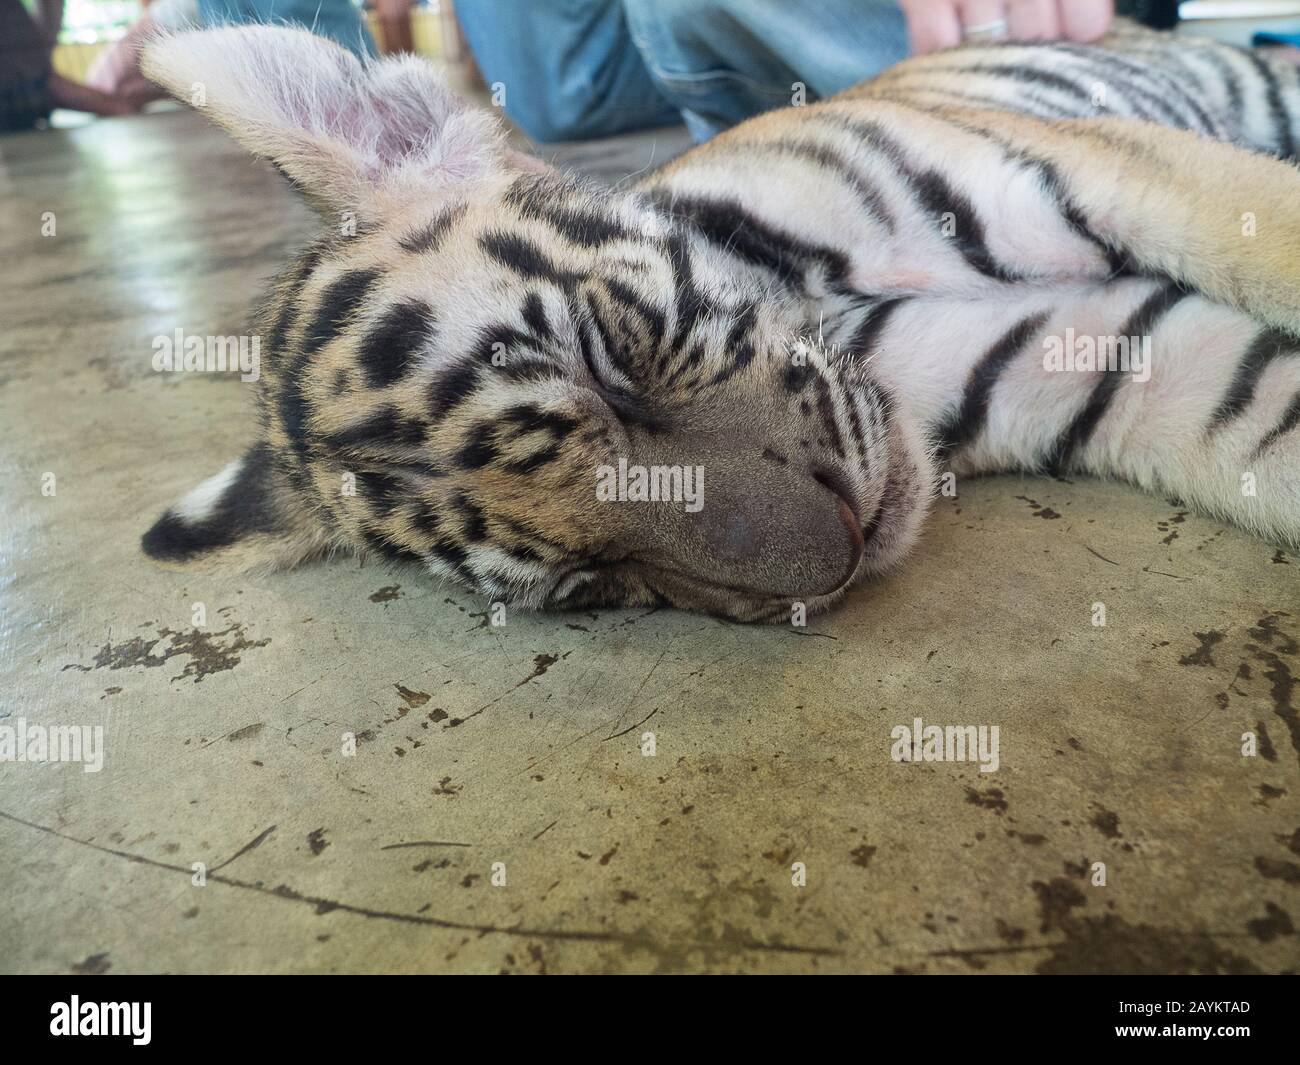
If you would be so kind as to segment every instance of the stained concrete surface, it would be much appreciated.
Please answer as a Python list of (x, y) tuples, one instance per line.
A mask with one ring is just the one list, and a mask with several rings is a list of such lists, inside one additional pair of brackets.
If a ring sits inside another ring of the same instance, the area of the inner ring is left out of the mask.
[[(271, 577), (229, 579), (164, 572), (138, 554), (137, 537), (163, 506), (241, 449), (253, 425), (247, 387), (228, 377), (153, 372), (151, 338), (173, 332), (238, 334), (261, 281), (312, 228), (308, 215), (276, 178), (190, 114), (178, 112), (0, 139), (0, 422), (5, 426), (0, 721), (103, 726), (107, 754), (99, 774), (68, 764), (0, 763), (0, 969), (43, 972), (569, 971), (1254, 972), (1300, 967), (1299, 558), (1167, 502), (1114, 486), (1026, 477), (961, 483), (959, 498), (942, 500), (913, 564), (806, 629), (744, 627), (664, 610), (489, 619), (484, 602), (412, 570), (341, 560)], [(922, 722), (1000, 726), (1000, 767), (890, 760), (892, 728)], [(577, 161), (595, 167), (608, 155), (587, 146)], [(57, 236), (41, 236), (43, 212), (55, 212)], [(1244, 732), (1258, 736), (1258, 754), (1242, 756)]]

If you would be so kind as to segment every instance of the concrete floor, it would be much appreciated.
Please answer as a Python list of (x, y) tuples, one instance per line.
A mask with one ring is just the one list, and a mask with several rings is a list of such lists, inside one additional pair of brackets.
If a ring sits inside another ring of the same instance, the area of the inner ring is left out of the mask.
[[(239, 333), (250, 298), (311, 222), (279, 180), (185, 112), (0, 139), (0, 424), (4, 424), (0, 721), (103, 725), (107, 750), (102, 773), (64, 764), (0, 763), (0, 970), (48, 972), (371, 971), (1276, 971), (1300, 968), (1300, 659), (1300, 557), (1120, 487), (1032, 478), (989, 479), (940, 504), (923, 548), (903, 576), (864, 590), (807, 630), (741, 627), (670, 611), (510, 617), (504, 629), (488, 626), (483, 603), (415, 571), (341, 561), (263, 579), (211, 579), (158, 570), (138, 553), (137, 538), (162, 507), (241, 449), (252, 422), (246, 389), (233, 379), (153, 373), (151, 338), (164, 332)], [(1001, 768), (987, 775), (969, 763), (894, 763), (889, 731), (913, 721), (1000, 726)], [(1244, 731), (1258, 735), (1258, 756), (1241, 756)], [(360, 738), (355, 757), (340, 753), (345, 731)], [(57, 236), (40, 236), (45, 211), (55, 212)], [(206, 887), (192, 885), (192, 863), (206, 864)], [(57, 495), (41, 494), (44, 473), (57, 475)]]

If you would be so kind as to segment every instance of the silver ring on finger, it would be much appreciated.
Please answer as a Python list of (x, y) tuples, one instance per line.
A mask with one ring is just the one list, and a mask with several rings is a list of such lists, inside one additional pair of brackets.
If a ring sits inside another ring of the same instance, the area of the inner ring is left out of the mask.
[(1004, 18), (1000, 18), (973, 25), (963, 26), (963, 42), (975, 42), (998, 41), (1006, 38), (1008, 31), (1008, 21)]

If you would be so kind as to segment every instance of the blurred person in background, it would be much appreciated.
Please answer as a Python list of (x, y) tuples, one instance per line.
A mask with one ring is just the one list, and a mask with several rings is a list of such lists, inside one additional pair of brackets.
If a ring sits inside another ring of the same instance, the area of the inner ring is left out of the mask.
[(133, 23), (124, 37), (99, 55), (89, 71), (87, 81), (93, 88), (126, 101), (137, 109), (152, 100), (161, 98), (166, 94), (144, 77), (139, 68), (141, 45), (156, 33), (229, 24), (254, 23), (297, 24), (311, 29), (318, 35), (332, 39), (360, 57), (374, 57), (377, 51), (359, 10), (350, 0), (154, 0), (144, 15)]
[(485, 81), (504, 88), (504, 110), (535, 141), (577, 140), (683, 121), (698, 141), (759, 112), (791, 103), (796, 84), (804, 85), (808, 99), (828, 96), (910, 55), (954, 46), (965, 40), (1093, 40), (1103, 35), (1113, 19), (1112, 0), (819, 0), (812, 4), (786, 0), (548, 0), (531, 4), (514, 0), (457, 0), (454, 10)]
[(51, 57), (57, 41), (63, 18), (63, 0), (38, 0), (35, 15), (29, 13), (19, 0), (0, 0), (0, 132), (34, 128), (49, 117), (50, 111), (58, 107), (104, 115), (128, 114), (136, 109), (128, 101), (68, 79), (53, 70)]
[[(782, 0), (457, 0), (454, 11), (486, 83), (499, 91), (505, 111), (532, 139), (543, 142), (586, 139), (683, 121), (698, 141), (761, 111), (790, 104), (799, 90), (810, 100), (831, 95), (906, 57), (971, 41), (1064, 39), (1087, 42), (1103, 35), (1113, 19), (1113, 0), (824, 0), (806, 4)], [(132, 108), (162, 94), (139, 74), (139, 45), (155, 31), (234, 22), (298, 22), (362, 55), (375, 54), (358, 9), (348, 0), (157, 0), (122, 40), (98, 59), (88, 79), (92, 87)], [(410, 49), (409, 15), (412, 0), (374, 0), (387, 41)]]

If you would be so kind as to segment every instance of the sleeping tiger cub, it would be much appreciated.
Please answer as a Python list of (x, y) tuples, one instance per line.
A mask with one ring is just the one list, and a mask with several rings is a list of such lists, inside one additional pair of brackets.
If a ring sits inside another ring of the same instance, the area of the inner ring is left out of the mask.
[(664, 603), (742, 620), (788, 619), (793, 601), (824, 609), (858, 580), (896, 566), (914, 544), (941, 475), (1054, 470), (1125, 479), (1285, 543), (1300, 541), (1300, 175), (1290, 162), (1300, 131), (1300, 87), (1295, 70), (1249, 51), (1124, 28), (1096, 45), (976, 45), (912, 60), (833, 98), (749, 120), (621, 189), (595, 188), (509, 149), (494, 115), (459, 101), (420, 60), (393, 58), (369, 65), (301, 30), (251, 27), (178, 35), (149, 46), (145, 71), (183, 100), (201, 83), (206, 113), (255, 154), (271, 160), (321, 211), (327, 231), (277, 281), (262, 313), (261, 434), (242, 457), (180, 499), (143, 538), (144, 551), (162, 562), (284, 567), (343, 546), (420, 563), (489, 597), (540, 609)]

